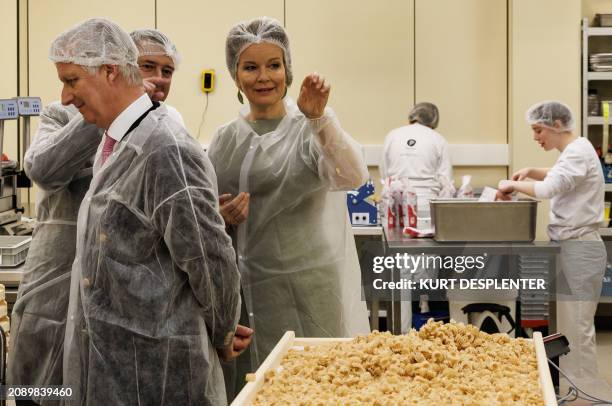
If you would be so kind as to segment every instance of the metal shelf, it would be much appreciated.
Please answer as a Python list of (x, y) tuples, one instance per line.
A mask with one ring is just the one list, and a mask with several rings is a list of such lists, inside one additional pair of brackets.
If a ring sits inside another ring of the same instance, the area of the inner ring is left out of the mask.
[(380, 226), (352, 226), (353, 235), (365, 235), (378, 236), (382, 236), (382, 227)]
[(588, 73), (587, 71), (587, 80), (593, 81), (594, 80), (612, 80), (612, 72), (593, 72), (589, 71)]
[[(590, 125), (602, 125), (604, 124), (604, 120), (602, 116), (588, 116), (587, 119), (587, 124)], [(612, 122), (611, 122), (608, 124), (612, 124)]]
[(612, 27), (589, 27), (587, 31), (587, 35), (590, 36), (612, 36)]

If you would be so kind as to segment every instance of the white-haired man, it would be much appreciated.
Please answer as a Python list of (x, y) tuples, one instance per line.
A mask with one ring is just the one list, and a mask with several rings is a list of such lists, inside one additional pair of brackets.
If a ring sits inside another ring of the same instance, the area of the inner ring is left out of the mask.
[(225, 403), (225, 391), (217, 352), (225, 358), (232, 358), (249, 344), (251, 330), (237, 327), (239, 306), (239, 277), (231, 244), (218, 211), (216, 179), (210, 163), (201, 148), (179, 123), (169, 118), (166, 107), (150, 99), (144, 91), (137, 61), (139, 52), (129, 35), (113, 22), (98, 18), (85, 21), (59, 36), (52, 44), (49, 57), (56, 65), (59, 79), (63, 82), (62, 104), (74, 104), (86, 121), (106, 130), (94, 162), (92, 182), (78, 213), (76, 256), (72, 271), (64, 356), (64, 384), (73, 388), (76, 404), (147, 404), (216, 405)]

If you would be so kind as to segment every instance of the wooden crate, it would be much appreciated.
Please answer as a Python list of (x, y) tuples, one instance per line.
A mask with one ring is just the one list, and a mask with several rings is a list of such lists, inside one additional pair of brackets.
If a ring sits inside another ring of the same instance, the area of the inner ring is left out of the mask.
[[(281, 363), (284, 357), (290, 349), (302, 349), (306, 346), (314, 346), (331, 343), (352, 341), (352, 338), (296, 338), (294, 331), (287, 331), (269, 355), (255, 373), (255, 379), (247, 383), (232, 403), (231, 406), (250, 406), (254, 401), (260, 388), (264, 385), (265, 381), (264, 375), (267, 371), (276, 370)], [(556, 406), (557, 402), (548, 364), (541, 333), (534, 332), (533, 339), (535, 346), (539, 375), (540, 383), (545, 406)]]

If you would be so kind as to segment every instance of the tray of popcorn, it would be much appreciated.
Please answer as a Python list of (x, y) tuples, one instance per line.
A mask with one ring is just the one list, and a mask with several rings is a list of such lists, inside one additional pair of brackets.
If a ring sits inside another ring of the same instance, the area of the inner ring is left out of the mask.
[(286, 332), (274, 349), (254, 374), (247, 375), (247, 383), (231, 405), (235, 406), (285, 404), (344, 404), (461, 405), (557, 405), (541, 334), (536, 332), (533, 339), (511, 338), (505, 334), (487, 334), (472, 326), (454, 322), (445, 324), (431, 320), (419, 330), (402, 335), (377, 332), (355, 338), (296, 338), (292, 331)]

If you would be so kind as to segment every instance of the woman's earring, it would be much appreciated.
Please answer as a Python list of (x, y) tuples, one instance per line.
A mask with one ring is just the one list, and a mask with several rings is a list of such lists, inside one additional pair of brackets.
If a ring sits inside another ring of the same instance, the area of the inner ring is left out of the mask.
[(244, 104), (243, 96), (242, 95), (240, 91), (241, 90), (238, 90), (237, 97), (240, 103), (240, 104)]

